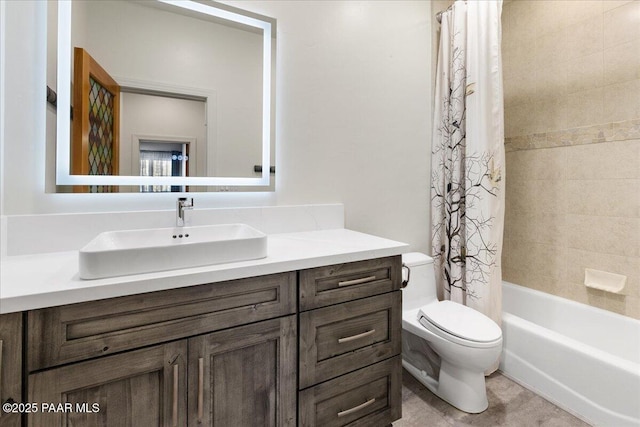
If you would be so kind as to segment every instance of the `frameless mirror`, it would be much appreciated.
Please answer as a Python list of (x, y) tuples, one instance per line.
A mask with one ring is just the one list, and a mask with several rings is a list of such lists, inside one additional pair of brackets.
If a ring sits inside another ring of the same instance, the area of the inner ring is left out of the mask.
[(270, 189), (272, 167), (274, 124), (273, 109), (275, 49), (275, 20), (210, 1), (147, 0), (143, 1), (61, 1), (57, 3), (57, 101), (56, 124), (56, 185), (73, 187), (74, 191), (130, 191), (184, 191), (223, 190), (232, 188)]

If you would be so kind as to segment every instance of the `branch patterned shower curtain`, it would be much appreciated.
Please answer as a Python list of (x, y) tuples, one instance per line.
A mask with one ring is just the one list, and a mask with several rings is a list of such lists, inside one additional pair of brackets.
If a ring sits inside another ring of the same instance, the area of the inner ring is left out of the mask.
[(431, 183), (433, 250), (437, 280), (446, 298), (470, 306), (501, 324), (501, 260), (504, 214), (504, 131), (501, 56), (501, 16), (502, 0), (458, 0), (442, 16), (437, 72), (433, 138), (432, 143), (432, 178)]

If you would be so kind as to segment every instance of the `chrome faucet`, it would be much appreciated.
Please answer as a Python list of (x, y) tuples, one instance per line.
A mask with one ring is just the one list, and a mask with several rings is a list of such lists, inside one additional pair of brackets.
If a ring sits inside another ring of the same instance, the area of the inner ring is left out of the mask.
[(194, 206), (193, 198), (189, 199), (182, 197), (177, 199), (176, 220), (176, 226), (181, 227), (185, 225), (185, 210), (192, 210)]

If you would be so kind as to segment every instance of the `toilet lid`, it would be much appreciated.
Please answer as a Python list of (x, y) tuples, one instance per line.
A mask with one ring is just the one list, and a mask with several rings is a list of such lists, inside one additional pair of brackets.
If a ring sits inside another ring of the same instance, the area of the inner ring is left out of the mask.
[(422, 317), (438, 328), (452, 335), (469, 341), (480, 342), (488, 342), (495, 341), (501, 338), (502, 332), (500, 328), (493, 320), (479, 312), (469, 307), (450, 301), (446, 300), (440, 302), (429, 304), (419, 310), (418, 318)]

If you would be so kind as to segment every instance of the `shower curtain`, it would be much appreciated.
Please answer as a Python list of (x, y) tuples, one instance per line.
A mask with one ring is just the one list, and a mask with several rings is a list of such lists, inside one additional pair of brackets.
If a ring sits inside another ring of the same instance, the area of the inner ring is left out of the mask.
[(501, 319), (501, 260), (504, 214), (504, 131), (501, 56), (501, 20), (502, 0), (456, 1), (450, 9), (442, 14), (440, 41), (437, 70), (432, 149), (432, 178), (431, 183), (433, 250), (437, 280), (444, 297), (471, 307), (490, 317), (499, 324)]

